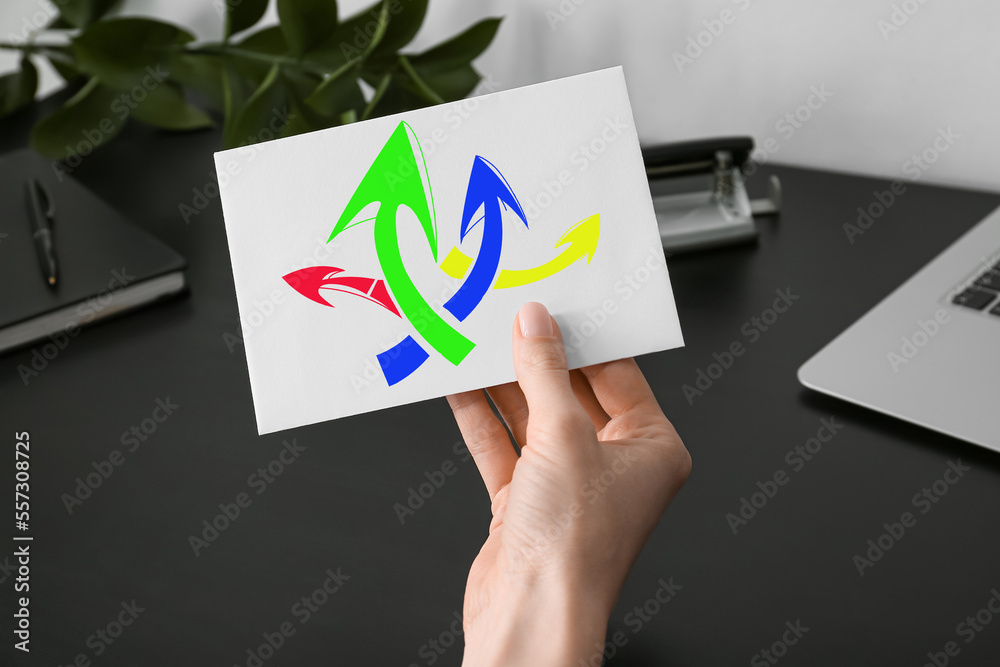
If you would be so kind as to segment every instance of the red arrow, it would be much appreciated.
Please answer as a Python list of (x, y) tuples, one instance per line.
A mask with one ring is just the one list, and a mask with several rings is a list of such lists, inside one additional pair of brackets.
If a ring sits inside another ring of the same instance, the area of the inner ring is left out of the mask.
[(373, 302), (388, 310), (397, 316), (401, 316), (387, 289), (384, 280), (362, 277), (336, 275), (343, 273), (343, 268), (318, 266), (304, 268), (286, 275), (282, 277), (291, 287), (304, 296), (316, 302), (329, 307), (334, 307), (320, 295), (320, 290), (327, 289), (352, 294)]

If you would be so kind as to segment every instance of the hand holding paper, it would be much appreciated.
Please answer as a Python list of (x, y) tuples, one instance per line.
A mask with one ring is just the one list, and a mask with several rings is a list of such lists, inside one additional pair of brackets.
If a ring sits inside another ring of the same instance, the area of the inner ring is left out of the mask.
[[(524, 301), (545, 301), (563, 327), (571, 368), (679, 346), (682, 342), (622, 74), (618, 68), (318, 132), (217, 154), (217, 168), (232, 175), (222, 194), (259, 431), (263, 433), (513, 380), (507, 325)], [(255, 312), (255, 304), (273, 294), (278, 305), (266, 319)]]
[(562, 338), (555, 322), (540, 304), (530, 303), (521, 308), (512, 334), (517, 383), (491, 388), (488, 392), (522, 451), (518, 458), (502, 424), (497, 419), (481, 390), (448, 397), (459, 426), (485, 482), (494, 510), (489, 536), (474, 563), (467, 584), (464, 612), (466, 643), (465, 665), (571, 665), (600, 663), (607, 621), (629, 570), (661, 514), (688, 476), (691, 459), (633, 360), (619, 360), (568, 373)]

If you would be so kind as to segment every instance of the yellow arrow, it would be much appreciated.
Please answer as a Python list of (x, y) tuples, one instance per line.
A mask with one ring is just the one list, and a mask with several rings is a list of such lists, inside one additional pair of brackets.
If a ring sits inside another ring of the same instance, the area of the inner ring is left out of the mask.
[(546, 278), (567, 268), (586, 255), (588, 266), (597, 250), (600, 231), (600, 215), (593, 215), (578, 223), (565, 232), (555, 245), (556, 249), (570, 243), (568, 248), (552, 260), (538, 267), (525, 270), (502, 270), (493, 289), (505, 289), (529, 284)]
[(473, 260), (456, 247), (454, 246), (440, 266), (441, 270), (451, 277), (457, 279), (462, 279), (466, 274)]

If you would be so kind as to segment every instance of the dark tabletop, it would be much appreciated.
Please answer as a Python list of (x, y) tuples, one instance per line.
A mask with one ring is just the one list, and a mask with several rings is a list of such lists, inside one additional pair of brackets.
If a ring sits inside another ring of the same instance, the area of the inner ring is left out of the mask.
[[(0, 560), (0, 664), (69, 665), (82, 653), (94, 665), (256, 665), (248, 650), (265, 656), (264, 665), (458, 665), (461, 659), (460, 614), (467, 570), (488, 531), (490, 503), (443, 398), (258, 438), (239, 326), (232, 274), (212, 161), (218, 133), (166, 134), (132, 125), (115, 143), (84, 159), (72, 174), (122, 212), (187, 257), (190, 295), (83, 331), (25, 386), (17, 366), (31, 363), (31, 348), (0, 357), (0, 418), (5, 450), (0, 497), (12, 502), (14, 432), (29, 431), (32, 447), (31, 659), (11, 647), (15, 574)], [(798, 366), (996, 206), (1000, 196), (916, 184), (852, 245), (842, 229), (888, 182), (804, 169), (766, 165), (749, 186), (762, 193), (767, 173), (780, 175), (786, 192), (781, 221), (762, 220), (760, 243), (668, 259), (687, 348), (640, 358), (639, 363), (693, 456), (694, 474), (665, 515), (631, 574), (609, 624), (616, 665), (796, 664), (801, 665), (921, 665), (954, 641), (952, 665), (992, 665), (1000, 653), (1000, 624), (968, 626), (1000, 586), (1000, 455), (809, 391), (795, 381)], [(681, 389), (738, 340), (747, 351), (691, 404)], [(117, 449), (122, 464), (70, 513), (63, 497)], [(916, 520), (861, 576), (856, 559), (908, 510)], [(950, 462), (970, 469), (924, 512), (912, 499), (942, 477)], [(35, 110), (26, 110), (1, 125), (0, 150), (22, 147)], [(732, 518), (761, 482), (775, 494), (734, 535)], [(757, 337), (753, 320), (774, 304), (776, 290), (791, 290), (795, 304)], [(843, 427), (807, 461), (788, 454), (817, 435), (825, 419)], [(401, 523), (396, 510), (430, 478), (440, 483), (416, 511)], [(216, 517), (243, 492), (252, 501), (231, 522)], [(196, 552), (190, 541), (215, 519), (224, 528)], [(179, 206), (208, 206), (186, 223)], [(136, 444), (124, 433), (145, 426), (152, 431)], [(287, 441), (303, 449), (275, 465)], [(159, 424), (158, 400), (178, 406)], [(780, 488), (765, 484), (780, 470), (788, 477)], [(303, 597), (321, 601), (306, 615)], [(279, 474), (250, 477), (270, 465)], [(295, 633), (277, 641), (283, 623)]]

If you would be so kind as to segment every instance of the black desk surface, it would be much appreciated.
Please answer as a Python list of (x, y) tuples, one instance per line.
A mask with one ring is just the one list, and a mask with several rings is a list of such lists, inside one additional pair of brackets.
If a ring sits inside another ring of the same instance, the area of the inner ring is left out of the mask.
[[(31, 349), (0, 357), (0, 407), (5, 451), (0, 496), (12, 502), (14, 431), (30, 431), (32, 463), (31, 661), (14, 652), (11, 638), (14, 576), (0, 569), (0, 664), (66, 665), (82, 653), (96, 665), (251, 665), (249, 654), (288, 621), (296, 630), (263, 665), (458, 665), (462, 641), (454, 635), (468, 568), (488, 530), (490, 506), (474, 464), (454, 450), (460, 436), (444, 399), (262, 437), (256, 435), (243, 346), (226, 346), (240, 328), (221, 211), (217, 198), (187, 224), (178, 209), (214, 183), (211, 153), (219, 146), (216, 133), (166, 135), (132, 125), (120, 140), (85, 159), (73, 176), (188, 258), (191, 295), (82, 332), (25, 386), (17, 370), (31, 361)], [(785, 187), (785, 212), (780, 222), (762, 221), (759, 244), (668, 260), (688, 347), (639, 359), (640, 365), (694, 457), (693, 476), (666, 514), (635, 567), (610, 620), (609, 634), (623, 644), (610, 664), (653, 665), (772, 664), (754, 655), (786, 637), (786, 621), (809, 628), (780, 661), (784, 665), (921, 665), (952, 640), (961, 651), (953, 665), (993, 665), (1000, 652), (1000, 619), (971, 635), (957, 625), (982, 610), (1000, 583), (1000, 455), (804, 390), (794, 376), (801, 363), (1000, 203), (1000, 196), (913, 185), (853, 246), (842, 229), (887, 181), (767, 165), (750, 183), (760, 193), (765, 174), (778, 173)], [(747, 352), (691, 406), (680, 389), (736, 340), (747, 344)], [(735, 536), (725, 518), (780, 469), (791, 478)], [(852, 559), (909, 510), (917, 522), (861, 577)], [(116, 448), (125, 461), (70, 515), (61, 499)], [(253, 502), (196, 557), (188, 539), (244, 491)], [(448, 462), (457, 470), (402, 526), (393, 507)], [(925, 515), (911, 501), (957, 460), (971, 468)], [(800, 299), (752, 344), (742, 328), (787, 288)], [(797, 472), (784, 457), (815, 435), (825, 417), (845, 427)], [(152, 416), (158, 398), (180, 406), (132, 453), (121, 443), (122, 434)], [(247, 478), (273, 461), (291, 438), (306, 449), (263, 490)], [(308, 620), (297, 603), (338, 571), (350, 577)], [(132, 600), (144, 611), (109, 645), (98, 636)], [(5, 122), (0, 150), (22, 146), (33, 110)], [(661, 582), (683, 587), (666, 606), (654, 601)]]

